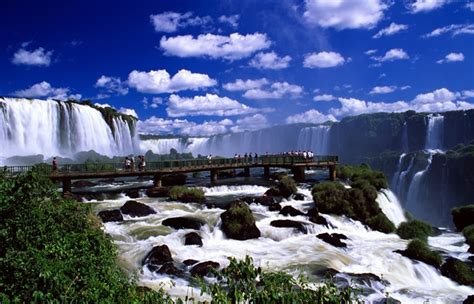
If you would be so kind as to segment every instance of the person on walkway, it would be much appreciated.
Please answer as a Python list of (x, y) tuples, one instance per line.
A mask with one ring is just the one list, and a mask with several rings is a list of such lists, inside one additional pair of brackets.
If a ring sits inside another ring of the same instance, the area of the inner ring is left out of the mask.
[(54, 174), (57, 170), (58, 169), (57, 164), (56, 157), (53, 157), (52, 164), (52, 171)]
[(131, 171), (134, 171), (135, 169), (135, 163), (134, 156), (132, 155), (130, 160), (131, 166)]
[(129, 158), (127, 157), (126, 157), (124, 162), (124, 166), (125, 170), (129, 170), (131, 167), (131, 162)]
[(145, 171), (146, 163), (144, 155), (142, 155), (141, 158), (141, 170), (144, 171)]

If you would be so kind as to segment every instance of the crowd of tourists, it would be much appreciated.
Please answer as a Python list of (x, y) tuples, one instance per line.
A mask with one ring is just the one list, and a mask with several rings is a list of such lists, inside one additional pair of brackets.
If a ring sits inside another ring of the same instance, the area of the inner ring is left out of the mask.
[[(136, 164), (134, 156), (133, 155), (130, 157), (126, 157), (124, 161), (124, 169), (127, 170), (135, 171), (136, 167)], [(139, 171), (144, 171), (146, 166), (146, 163), (144, 155), (139, 155), (138, 158), (138, 167)]]

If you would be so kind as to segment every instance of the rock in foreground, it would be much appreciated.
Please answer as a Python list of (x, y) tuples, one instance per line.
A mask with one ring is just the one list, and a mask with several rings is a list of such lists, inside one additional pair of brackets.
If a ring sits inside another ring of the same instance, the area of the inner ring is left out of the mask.
[(147, 205), (136, 201), (127, 201), (120, 209), (120, 211), (124, 214), (131, 215), (129, 216), (135, 217), (139, 217), (146, 216), (152, 214), (156, 214), (156, 212), (154, 209)]
[(260, 237), (260, 230), (256, 227), (255, 220), (251, 211), (247, 204), (244, 202), (235, 202), (230, 205), (228, 210), (221, 214), (222, 225), (222, 229), (225, 234), (228, 238), (239, 240), (244, 240), (256, 238)]

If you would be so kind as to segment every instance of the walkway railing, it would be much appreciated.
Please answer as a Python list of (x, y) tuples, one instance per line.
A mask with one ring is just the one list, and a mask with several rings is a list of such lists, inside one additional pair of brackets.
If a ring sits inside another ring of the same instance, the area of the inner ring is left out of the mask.
[[(181, 168), (198, 169), (204, 167), (228, 167), (233, 165), (237, 166), (264, 165), (289, 165), (307, 163), (334, 163), (338, 161), (338, 156), (316, 156), (312, 158), (305, 158), (301, 156), (274, 155), (242, 158), (229, 158), (195, 159), (173, 160), (151, 162), (146, 162), (146, 167), (141, 170), (138, 167), (138, 161), (136, 164), (135, 171), (154, 171), (166, 169)], [(55, 173), (62, 174), (72, 173), (117, 172), (130, 172), (131, 168), (126, 170), (123, 163), (91, 163), (80, 164), (63, 164), (59, 165)], [(43, 163), (32, 166), (8, 166), (0, 167), (0, 171), (7, 175), (15, 175), (34, 170), (43, 174), (53, 174), (52, 166), (48, 164)]]

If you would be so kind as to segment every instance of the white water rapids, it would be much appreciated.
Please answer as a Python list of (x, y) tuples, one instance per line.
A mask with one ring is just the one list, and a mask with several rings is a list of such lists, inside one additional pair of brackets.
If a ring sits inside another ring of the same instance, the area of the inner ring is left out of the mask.
[[(121, 262), (131, 271), (139, 270), (139, 284), (154, 288), (164, 287), (171, 295), (179, 297), (192, 296), (199, 298), (200, 290), (190, 286), (189, 281), (151, 272), (141, 264), (144, 257), (154, 246), (166, 244), (169, 248), (175, 261), (181, 262), (187, 259), (193, 259), (201, 261), (217, 261), (223, 268), (228, 264), (227, 257), (232, 256), (242, 259), (247, 255), (253, 257), (255, 264), (271, 271), (282, 270), (295, 274), (303, 272), (312, 280), (319, 281), (315, 271), (327, 268), (331, 268), (341, 273), (340, 276), (349, 276), (353, 274), (372, 273), (389, 282), (387, 286), (372, 280), (369, 285), (361, 283), (360, 287), (369, 291), (365, 299), (370, 303), (378, 301), (388, 295), (405, 303), (457, 303), (474, 293), (474, 289), (460, 285), (441, 275), (437, 269), (423, 263), (414, 261), (393, 251), (406, 248), (407, 241), (401, 239), (395, 234), (386, 234), (370, 230), (359, 222), (343, 217), (324, 215), (331, 227), (327, 227), (309, 222), (306, 216), (284, 216), (276, 212), (270, 212), (267, 207), (254, 204), (250, 205), (261, 233), (261, 238), (244, 241), (227, 239), (220, 228), (220, 215), (224, 210), (196, 204), (186, 204), (154, 198), (143, 197), (137, 200), (147, 204), (156, 210), (157, 214), (136, 218), (125, 217), (125, 222), (109, 223), (104, 224), (105, 231), (112, 236), (119, 248)], [(202, 236), (203, 246), (184, 246), (184, 237), (191, 229), (176, 230), (162, 225), (164, 219), (179, 216), (189, 216), (201, 219), (208, 223), (198, 232)], [(462, 258), (466, 256), (467, 246), (463, 243), (459, 245), (463, 238), (460, 234), (444, 233), (440, 236), (430, 238), (429, 243), (445, 254)], [(401, 208), (393, 193), (388, 190), (382, 190), (377, 200), (385, 214), (397, 225), (405, 219)], [(246, 195), (262, 195), (268, 188), (260, 186), (223, 186), (204, 188), (207, 197), (241, 194)], [(314, 236), (323, 232), (344, 234), (349, 238), (347, 248), (336, 248)], [(270, 222), (277, 219), (288, 219), (304, 222), (309, 232), (304, 234), (292, 228), (278, 228), (270, 226)], [(290, 205), (304, 212), (313, 206), (310, 190), (299, 188), (299, 192), (305, 195), (304, 201), (284, 200), (281, 205)], [(95, 203), (97, 210), (120, 208), (128, 198), (123, 197), (117, 200)]]

